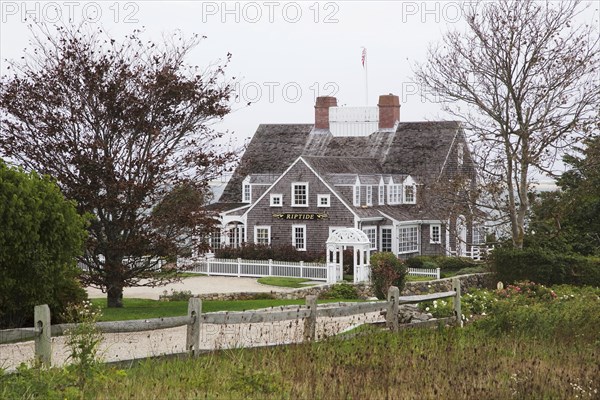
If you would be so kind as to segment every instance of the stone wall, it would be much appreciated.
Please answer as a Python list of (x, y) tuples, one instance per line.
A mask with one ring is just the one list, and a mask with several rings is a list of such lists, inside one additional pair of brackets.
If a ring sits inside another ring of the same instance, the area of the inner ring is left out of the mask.
[[(233, 293), (223, 293), (201, 294), (196, 296), (203, 300), (247, 300), (259, 298), (290, 299), (304, 299), (309, 295), (314, 295), (318, 296), (329, 289), (334, 284), (329, 284), (297, 289), (286, 292), (254, 293), (249, 292)], [(401, 295), (415, 295), (448, 291), (452, 290), (452, 277), (438, 280), (413, 282), (407, 282)], [(495, 288), (495, 283), (493, 280), (493, 275), (488, 273), (473, 274), (460, 276), (461, 286), (461, 291), (464, 293), (472, 289), (481, 288)], [(364, 298), (373, 297), (373, 292), (370, 284), (360, 283), (355, 285), (358, 291), (359, 297)]]

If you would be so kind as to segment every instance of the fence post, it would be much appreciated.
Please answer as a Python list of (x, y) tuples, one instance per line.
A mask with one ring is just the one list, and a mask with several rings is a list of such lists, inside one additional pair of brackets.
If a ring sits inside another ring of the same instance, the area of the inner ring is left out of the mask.
[(237, 261), (237, 277), (240, 277), (241, 275), (241, 262), (242, 262), (241, 258), (238, 258)]
[(388, 290), (387, 300), (388, 302), (388, 307), (386, 317), (386, 324), (389, 329), (394, 332), (398, 332), (399, 320), (398, 322), (399, 303), (399, 287), (391, 286)]
[(189, 354), (193, 356), (199, 354), (200, 338), (201, 313), (202, 311), (202, 303), (201, 299), (195, 297), (189, 298), (188, 307), (188, 317), (191, 319), (187, 326), (186, 344), (186, 348)]
[(299, 264), (300, 262), (300, 278), (304, 278), (304, 261), (300, 261)]
[(438, 281), (441, 277), (441, 269), (439, 266), (436, 270), (436, 277)]
[(272, 270), (273, 268), (273, 260), (271, 259), (267, 260), (269, 261), (268, 272), (269, 276), (272, 276), (273, 274)]
[(205, 260), (206, 260), (207, 270), (207, 276), (210, 276), (210, 269), (211, 259), (207, 257)]
[(310, 315), (305, 319), (304, 324), (304, 341), (314, 341), (316, 337), (317, 308), (317, 296), (313, 295), (306, 296), (306, 305), (310, 311)]
[(51, 319), (49, 306), (45, 304), (43, 305), (38, 305), (34, 307), (34, 326), (36, 330), (35, 343), (34, 342), (36, 360), (42, 365), (47, 367), (51, 367), (52, 346), (51, 343)]
[(457, 292), (456, 293), (454, 299), (454, 312), (456, 319), (456, 325), (461, 327), (463, 326), (461, 306), (461, 289), (460, 280), (457, 278), (453, 278), (452, 283), (453, 291)]

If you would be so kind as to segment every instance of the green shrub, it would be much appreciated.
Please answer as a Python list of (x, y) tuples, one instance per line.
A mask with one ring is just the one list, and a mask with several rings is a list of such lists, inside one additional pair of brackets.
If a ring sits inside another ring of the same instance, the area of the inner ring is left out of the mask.
[(492, 269), (496, 274), (499, 281), (509, 284), (519, 281), (528, 280), (547, 285), (564, 284), (600, 286), (600, 259), (595, 257), (587, 257), (575, 255), (568, 255), (552, 253), (538, 248), (517, 249), (499, 248), (493, 251), (491, 259)]
[(326, 299), (358, 299), (359, 297), (356, 287), (350, 284), (344, 283), (339, 283), (341, 284), (336, 284), (330, 287), (326, 292), (322, 293), (320, 297)]
[(439, 267), (444, 271), (451, 271), (455, 272), (462, 269), (475, 267), (481, 265), (471, 259), (463, 257), (440, 257), (437, 261)]
[(162, 295), (159, 296), (159, 299), (163, 301), (189, 301), (189, 299), (193, 297), (193, 296), (192, 292), (188, 290), (184, 291), (179, 291), (171, 289), (171, 293), (170, 294), (165, 290)]
[(386, 299), (389, 287), (392, 286), (397, 286), (401, 292), (404, 287), (407, 271), (405, 264), (400, 261), (393, 253), (387, 252), (380, 252), (372, 255), (370, 260), (371, 266), (371, 283), (372, 281), (375, 296), (379, 299)]
[(411, 268), (438, 268), (438, 261), (440, 257), (436, 256), (421, 256), (417, 256), (411, 257), (405, 260), (406, 267)]
[(51, 310), (54, 322), (61, 322), (60, 317), (70, 303), (80, 303), (88, 296), (77, 280), (80, 272), (74, 258), (81, 254), (86, 233), (85, 228), (86, 220), (77, 214), (74, 203), (66, 200), (54, 182), (49, 178), (8, 167), (0, 160), (0, 328), (31, 326), (33, 322), (33, 309), (35, 305), (48, 304)]

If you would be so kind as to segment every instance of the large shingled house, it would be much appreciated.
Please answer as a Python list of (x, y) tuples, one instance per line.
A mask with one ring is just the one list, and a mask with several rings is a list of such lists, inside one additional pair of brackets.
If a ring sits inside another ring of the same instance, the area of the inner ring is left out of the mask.
[(335, 97), (318, 97), (315, 106), (315, 122), (310, 124), (264, 124), (259, 126), (240, 162), (217, 204), (222, 230), (211, 238), (212, 247), (237, 246), (245, 242), (277, 246), (293, 244), (298, 250), (323, 253), (328, 236), (335, 230), (343, 227), (358, 228), (368, 235), (372, 251), (389, 251), (401, 256), (449, 254), (472, 256), (483, 239), (480, 230), (473, 220), (474, 213), (467, 201), (461, 201), (473, 186), (476, 173), (461, 124), (453, 121), (427, 122), (401, 122), (399, 97), (391, 94), (380, 96), (377, 107), (338, 107)]

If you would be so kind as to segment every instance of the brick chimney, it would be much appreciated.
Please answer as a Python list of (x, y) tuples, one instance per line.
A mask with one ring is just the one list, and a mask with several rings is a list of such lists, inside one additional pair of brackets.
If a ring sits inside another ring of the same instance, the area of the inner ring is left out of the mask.
[(379, 96), (379, 100), (378, 104), (379, 110), (379, 129), (389, 129), (393, 128), (400, 118), (400, 108), (399, 97), (391, 94)]
[(317, 97), (315, 107), (315, 129), (329, 129), (329, 107), (337, 107), (337, 99), (334, 97), (324, 96), (322, 97)]

